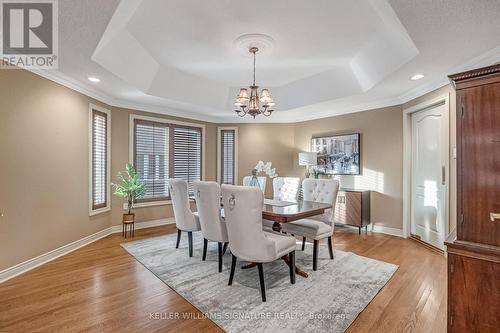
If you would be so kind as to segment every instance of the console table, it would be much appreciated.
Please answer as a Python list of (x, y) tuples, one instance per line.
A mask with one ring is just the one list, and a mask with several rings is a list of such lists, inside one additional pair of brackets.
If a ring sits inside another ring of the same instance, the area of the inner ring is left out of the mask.
[(357, 226), (359, 230), (359, 234), (361, 234), (361, 228), (365, 227), (365, 231), (367, 231), (367, 227), (370, 222), (370, 195), (371, 191), (341, 188), (338, 193), (337, 201), (335, 209), (335, 216), (334, 221), (338, 224)]

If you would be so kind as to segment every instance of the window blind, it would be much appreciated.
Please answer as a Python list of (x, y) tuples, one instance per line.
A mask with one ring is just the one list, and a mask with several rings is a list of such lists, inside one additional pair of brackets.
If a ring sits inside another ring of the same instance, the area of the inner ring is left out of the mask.
[(163, 200), (169, 200), (168, 178), (184, 179), (188, 181), (190, 192), (192, 194), (192, 181), (201, 180), (202, 133), (200, 128), (181, 126), (159, 122), (134, 119), (134, 164), (141, 180), (145, 185), (145, 195), (137, 200), (139, 202)]
[(235, 170), (235, 130), (221, 130), (221, 167), (221, 180), (222, 184), (235, 184), (235, 178), (234, 180)]
[(173, 164), (173, 178), (186, 180), (189, 185), (189, 193), (192, 194), (192, 182), (194, 181), (201, 180), (201, 156), (202, 152), (201, 141), (201, 129), (192, 127), (174, 127), (174, 140), (173, 145), (174, 149), (173, 156), (174, 159)]
[(108, 121), (107, 114), (96, 110), (92, 110), (92, 210), (103, 208), (107, 206), (107, 167), (108, 169), (107, 160), (107, 131)]
[(136, 119), (134, 127), (134, 164), (140, 179), (145, 186), (145, 193), (143, 197), (136, 201), (143, 201), (166, 200), (169, 196), (168, 188), (169, 168), (169, 129), (168, 124), (139, 120)]

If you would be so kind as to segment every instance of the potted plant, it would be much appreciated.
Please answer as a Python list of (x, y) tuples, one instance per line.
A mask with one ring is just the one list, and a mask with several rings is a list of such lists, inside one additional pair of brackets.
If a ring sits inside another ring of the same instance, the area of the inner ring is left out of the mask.
[(123, 198), (127, 198), (128, 210), (127, 214), (123, 214), (123, 223), (128, 222), (134, 222), (135, 218), (135, 214), (131, 212), (133, 204), (137, 198), (143, 196), (145, 192), (145, 188), (144, 184), (140, 181), (139, 177), (135, 169), (132, 164), (128, 163), (126, 166), (126, 170), (124, 173), (120, 172), (117, 174), (117, 178), (121, 181), (121, 184), (117, 184), (111, 183), (114, 188), (114, 194), (118, 196)]

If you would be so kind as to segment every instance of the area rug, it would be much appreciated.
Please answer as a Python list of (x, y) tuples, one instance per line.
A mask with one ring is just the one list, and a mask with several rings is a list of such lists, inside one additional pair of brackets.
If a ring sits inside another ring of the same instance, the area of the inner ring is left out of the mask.
[[(121, 244), (125, 249), (155, 275), (203, 313), (202, 317), (210, 319), (227, 332), (343, 332), (375, 296), (397, 270), (398, 266), (335, 249), (335, 259), (330, 261), (327, 247), (321, 245), (317, 271), (312, 271), (312, 244), (307, 244), (305, 251), (301, 251), (298, 243), (296, 254), (296, 264), (302, 268), (310, 275), (307, 279), (297, 276), (295, 285), (290, 284), (288, 267), (280, 260), (264, 265), (264, 272), (267, 301), (262, 303), (257, 268), (242, 270), (243, 261), (238, 261), (232, 287), (227, 285), (230, 270), (231, 256), (228, 250), (224, 257), (223, 273), (218, 273), (217, 244), (210, 241), (206, 261), (201, 261), (203, 240), (200, 233), (194, 233), (194, 257), (188, 258), (187, 235), (183, 235), (179, 249), (175, 249), (176, 234), (162, 236)], [(186, 314), (152, 313), (154, 319), (187, 318)]]

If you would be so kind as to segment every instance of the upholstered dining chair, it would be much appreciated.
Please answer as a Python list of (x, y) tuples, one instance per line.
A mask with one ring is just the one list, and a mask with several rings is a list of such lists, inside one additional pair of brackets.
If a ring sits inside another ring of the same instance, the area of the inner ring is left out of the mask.
[(193, 213), (190, 208), (188, 193), (188, 184), (185, 180), (173, 179), (169, 179), (169, 183), (170, 195), (173, 207), (175, 221), (177, 229), (177, 237), (176, 248), (178, 248), (180, 243), (181, 233), (183, 231), (188, 233), (189, 258), (193, 256), (193, 245), (192, 232), (201, 230), (199, 219), (197, 213)]
[[(257, 179), (260, 187), (263, 193), (265, 193), (266, 183), (267, 178), (263, 176), (258, 176)], [(243, 179), (243, 186), (250, 186), (251, 181), (253, 177), (254, 176), (245, 176)]]
[(300, 178), (296, 177), (274, 177), (273, 180), (273, 195), (274, 199), (286, 201), (295, 201), (298, 199), (300, 184)]
[[(300, 178), (296, 177), (274, 177), (273, 180), (273, 197), (275, 200), (290, 201), (297, 201), (298, 197), (300, 185)], [(269, 220), (263, 219), (263, 229), (266, 231), (272, 231), (272, 229), (274, 222)]]
[(202, 261), (206, 260), (208, 241), (218, 242), (218, 271), (222, 273), (223, 255), (228, 243), (228, 236), (225, 221), (221, 218), (220, 200), (221, 190), (219, 184), (215, 182), (197, 181), (193, 183), (194, 187), (194, 192), (202, 234), (204, 239), (204, 243)]
[(250, 187), (227, 185), (222, 185), (222, 191), (223, 203), (225, 210), (225, 218), (229, 239), (229, 245), (232, 255), (232, 259), (230, 275), (228, 285), (232, 285), (237, 259), (247, 261), (252, 263), (256, 263), (258, 270), (260, 283), (262, 302), (266, 301), (265, 287), (263, 269), (263, 263), (271, 262), (284, 256), (288, 255), (290, 264), (290, 280), (291, 284), (295, 284), (295, 238), (276, 233), (262, 231), (262, 219), (263, 193), (257, 187)]
[(333, 205), (331, 209), (326, 210), (324, 214), (283, 224), (282, 231), (303, 237), (302, 250), (304, 250), (306, 238), (313, 239), (313, 271), (317, 270), (319, 243), (320, 240), (327, 238), (330, 257), (330, 259), (334, 259), (333, 252), (332, 236), (334, 231), (334, 214), (336, 201), (339, 188), (339, 181), (331, 179), (304, 179), (302, 183), (303, 195), (304, 201), (311, 201), (325, 203)]

